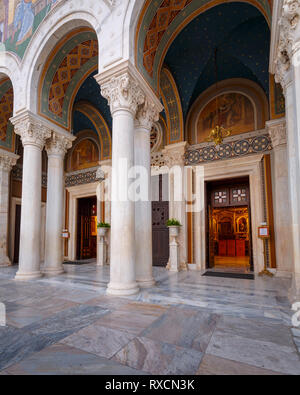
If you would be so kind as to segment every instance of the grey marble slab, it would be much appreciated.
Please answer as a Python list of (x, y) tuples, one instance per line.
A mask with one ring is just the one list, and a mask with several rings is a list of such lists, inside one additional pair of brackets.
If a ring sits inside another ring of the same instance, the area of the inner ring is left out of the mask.
[(147, 373), (139, 371), (120, 364), (114, 361), (99, 357), (68, 346), (60, 344), (56, 344), (43, 350), (42, 352), (36, 353), (30, 357), (15, 365), (6, 370), (6, 373), (13, 375), (127, 375), (125, 376), (143, 375)]
[(300, 373), (300, 362), (299, 357), (294, 347), (281, 346), (274, 343), (249, 339), (228, 333), (221, 330), (216, 330), (207, 349), (207, 353), (219, 357), (244, 363), (280, 373), (299, 375)]
[(169, 343), (188, 348), (192, 348), (201, 352), (205, 352), (217, 323), (220, 316), (204, 312), (200, 312), (194, 309), (184, 308), (171, 308), (142, 333), (141, 336), (164, 342)]
[(191, 375), (196, 373), (198, 369), (203, 356), (203, 354), (195, 350), (188, 349), (165, 343), (155, 341), (145, 338), (136, 338), (132, 341), (113, 357), (116, 361), (136, 369), (145, 371), (155, 375)]
[(249, 339), (260, 340), (260, 341), (276, 343), (276, 344), (280, 345), (293, 347), (293, 340), (289, 329), (285, 326), (271, 323), (267, 320), (262, 318), (260, 319), (245, 319), (229, 316), (222, 316), (222, 318), (218, 321), (217, 328), (218, 329), (227, 334), (235, 335)]
[(279, 373), (249, 365), (243, 363), (217, 357), (212, 355), (206, 354), (202, 361), (199, 369), (196, 375), (206, 375), (213, 376), (217, 375), (226, 376), (261, 376), (268, 375), (266, 376), (279, 375), (281, 374)]
[(126, 346), (130, 341), (134, 339), (135, 335), (128, 332), (121, 331), (101, 326), (98, 322), (95, 323), (64, 339), (60, 342), (62, 343), (76, 348), (102, 357), (109, 358), (113, 357), (116, 353)]
[(86, 306), (82, 305), (59, 313), (38, 323), (30, 325), (24, 329), (36, 335), (42, 336), (46, 337), (50, 339), (54, 342), (57, 342), (70, 335), (97, 321), (100, 317), (110, 312), (109, 311), (96, 306)]

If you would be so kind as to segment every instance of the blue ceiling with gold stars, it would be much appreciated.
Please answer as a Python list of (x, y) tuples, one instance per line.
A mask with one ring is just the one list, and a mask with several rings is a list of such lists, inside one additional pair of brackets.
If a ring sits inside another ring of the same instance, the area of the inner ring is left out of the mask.
[[(105, 120), (110, 130), (112, 130), (112, 118), (110, 113), (110, 109), (107, 103), (107, 100), (103, 98), (100, 92), (100, 88), (94, 77), (97, 72), (93, 72), (84, 82), (80, 88), (76, 96), (74, 105), (80, 101), (86, 101), (93, 105), (101, 114)], [(73, 116), (73, 134), (76, 135), (81, 131), (87, 129), (93, 130), (97, 135), (97, 132), (94, 126), (90, 120), (86, 116), (76, 110)]]
[(199, 95), (216, 82), (215, 61), (215, 49), (217, 49), (218, 81), (233, 78), (247, 78), (259, 84), (268, 96), (269, 86), (269, 76), (268, 69), (269, 63), (270, 31), (266, 20), (257, 8), (248, 4), (247, 3), (228, 3), (217, 6), (205, 12), (190, 22), (176, 38), (172, 44), (165, 58), (165, 63), (172, 73), (176, 81), (181, 98), (184, 115), (185, 119), (190, 108)]

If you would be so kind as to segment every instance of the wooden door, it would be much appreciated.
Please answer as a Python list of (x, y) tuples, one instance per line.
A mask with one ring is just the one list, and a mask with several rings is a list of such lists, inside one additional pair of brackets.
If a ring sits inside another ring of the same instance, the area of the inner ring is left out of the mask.
[(169, 230), (166, 225), (169, 218), (169, 202), (163, 202), (152, 202), (152, 223), (153, 245), (153, 266), (159, 266), (164, 267), (167, 265), (169, 258)]
[(14, 262), (12, 263), (19, 263), (19, 257), (20, 239), (20, 234), (21, 216), (21, 205), (16, 205), (15, 224), (15, 228), (14, 247)]
[(96, 208), (96, 198), (89, 198), (85, 199), (80, 199), (78, 202), (78, 222), (77, 227), (78, 231), (77, 254), (77, 259), (82, 260), (91, 259), (96, 258), (97, 254), (97, 238), (93, 230), (95, 226), (94, 220), (95, 222)]

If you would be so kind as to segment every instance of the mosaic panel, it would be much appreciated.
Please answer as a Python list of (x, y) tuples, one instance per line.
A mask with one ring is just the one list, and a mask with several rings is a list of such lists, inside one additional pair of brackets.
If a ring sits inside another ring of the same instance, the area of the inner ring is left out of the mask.
[(9, 150), (13, 150), (13, 127), (9, 120), (13, 114), (13, 89), (10, 80), (7, 80), (0, 84), (0, 147)]

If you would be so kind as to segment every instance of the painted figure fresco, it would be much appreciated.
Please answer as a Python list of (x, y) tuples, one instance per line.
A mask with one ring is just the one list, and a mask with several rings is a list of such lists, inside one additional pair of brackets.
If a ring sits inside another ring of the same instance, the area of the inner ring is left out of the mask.
[(56, 4), (63, 0), (0, 0), (0, 43), (4, 44), (4, 50), (15, 52), (21, 57), (22, 57), (32, 35), (40, 23)]
[(218, 124), (232, 131), (232, 135), (253, 131), (255, 130), (255, 118), (253, 105), (247, 97), (238, 93), (228, 93), (218, 97), (218, 99), (213, 99), (202, 111), (199, 118), (198, 129), (198, 143), (204, 142), (209, 135), (210, 131)]
[(82, 169), (95, 166), (98, 164), (99, 158), (99, 152), (98, 148), (94, 142), (88, 139), (85, 139), (78, 144), (75, 148), (72, 154), (71, 163), (71, 168), (73, 171)]

